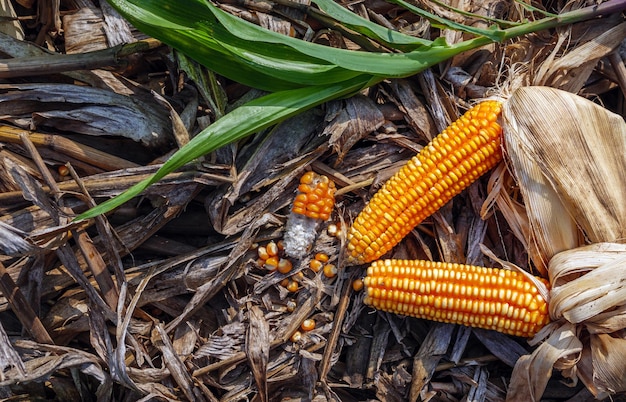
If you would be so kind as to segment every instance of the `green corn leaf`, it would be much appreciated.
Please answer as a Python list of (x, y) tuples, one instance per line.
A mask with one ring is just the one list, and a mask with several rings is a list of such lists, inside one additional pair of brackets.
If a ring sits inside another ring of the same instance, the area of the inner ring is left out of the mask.
[(490, 29), (483, 29), (465, 25), (443, 18), (419, 8), (403, 0), (389, 0), (389, 2), (399, 5), (416, 14), (431, 21), (432, 25), (457, 31), (469, 33), (479, 36), (485, 37), (490, 39), (494, 42), (499, 42), (505, 39), (505, 31), (494, 26)]
[[(357, 71), (347, 71), (335, 65), (297, 51), (289, 47), (271, 46), (261, 46), (257, 43), (252, 44), (227, 30), (215, 16), (215, 11), (224, 12), (201, 0), (187, 0), (184, 7), (177, 6), (166, 0), (156, 0), (149, 3), (137, 0), (111, 0), (110, 3), (121, 11), (123, 15), (141, 31), (158, 39), (181, 51), (201, 63), (210, 66), (212, 70), (237, 82), (267, 91), (276, 91), (295, 88), (305, 85), (324, 85), (348, 80), (362, 74)], [(257, 27), (256, 38), (262, 41), (269, 31)]]
[(351, 95), (366, 87), (377, 83), (368, 76), (361, 76), (344, 83), (325, 86), (306, 87), (298, 89), (273, 93), (251, 101), (237, 108), (212, 124), (197, 135), (163, 164), (159, 170), (151, 177), (138, 183), (119, 195), (89, 210), (75, 218), (75, 220), (89, 219), (112, 210), (138, 195), (149, 186), (177, 169), (199, 157), (277, 123), (287, 118), (327, 101)]
[(439, 0), (429, 0), (432, 2), (442, 7), (452, 11), (460, 15), (471, 17), (489, 22), (496, 24), (500, 27), (509, 27), (518, 26), (524, 23), (522, 22), (515, 22), (499, 19), (489, 17), (480, 15), (457, 8), (454, 7)]
[(425, 46), (429, 46), (431, 41), (424, 39), (411, 36), (384, 27), (366, 19), (350, 11), (332, 0), (312, 0), (315, 4), (332, 18), (343, 24), (343, 25), (376, 41), (398, 50), (407, 51), (415, 50)]

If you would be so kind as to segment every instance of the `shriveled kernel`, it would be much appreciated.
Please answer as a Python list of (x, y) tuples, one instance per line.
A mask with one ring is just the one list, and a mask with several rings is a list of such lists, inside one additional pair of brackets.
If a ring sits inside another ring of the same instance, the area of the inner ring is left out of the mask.
[[(485, 101), (476, 106), (447, 128), (393, 176), (374, 196), (355, 220), (348, 233), (348, 264), (361, 264), (378, 259), (392, 248), (426, 217), (432, 214), (482, 174), (496, 165), (502, 158), (500, 143), (502, 130), (498, 121), (502, 106), (499, 101)], [(390, 223), (403, 221), (401, 227)], [(403, 205), (399, 209), (396, 205)]]
[[(364, 279), (367, 296), (364, 303), (385, 311), (438, 321), (456, 323), (490, 329), (517, 336), (530, 337), (549, 322), (547, 303), (533, 283), (519, 272), (492, 268), (414, 260), (379, 260), (371, 264)], [(538, 278), (547, 288), (548, 284), (544, 279)], [(519, 282), (525, 283), (520, 290)]]

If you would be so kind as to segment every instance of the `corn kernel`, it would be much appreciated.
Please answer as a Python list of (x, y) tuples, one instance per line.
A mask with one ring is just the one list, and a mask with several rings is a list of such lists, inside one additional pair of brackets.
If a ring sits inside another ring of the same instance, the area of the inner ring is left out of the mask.
[(278, 272), (285, 274), (289, 273), (292, 269), (292, 263), (287, 259), (280, 258), (278, 262), (277, 267)]
[(332, 278), (336, 276), (338, 271), (336, 265), (332, 264), (326, 264), (323, 268), (323, 274), (328, 278)]
[(301, 327), (301, 330), (306, 332), (310, 331), (314, 329), (316, 325), (315, 320), (311, 319), (305, 319), (302, 323), (300, 329)]
[(324, 263), (318, 260), (314, 259), (310, 261), (309, 265), (311, 270), (316, 273), (320, 271), (323, 267)]
[(299, 284), (295, 281), (293, 280), (289, 280), (287, 285), (286, 288), (289, 292), (296, 292), (299, 288)]

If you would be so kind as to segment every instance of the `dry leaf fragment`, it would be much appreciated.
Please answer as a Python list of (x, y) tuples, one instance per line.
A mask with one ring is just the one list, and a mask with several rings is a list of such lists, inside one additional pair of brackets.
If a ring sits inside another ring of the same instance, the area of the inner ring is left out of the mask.
[(4, 114), (16, 119), (25, 114), (30, 121), (31, 126), (40, 125), (90, 135), (116, 135), (126, 137), (152, 147), (162, 146), (170, 141), (172, 133), (171, 124), (163, 108), (147, 98), (136, 96), (132, 97), (120, 95), (111, 91), (77, 85), (59, 84), (27, 84), (11, 85), (7, 84), (0, 87), (0, 104)]
[(162, 323), (158, 323), (153, 330), (151, 337), (152, 344), (158, 348), (162, 352), (164, 365), (169, 369), (171, 375), (181, 389), (188, 400), (197, 400), (196, 396), (194, 393), (193, 381), (186, 367), (174, 350), (172, 343)]
[(0, 382), (4, 382), (6, 378), (5, 374), (9, 369), (13, 369), (15, 376), (14, 380), (20, 381), (26, 374), (26, 369), (22, 360), (17, 352), (13, 347), (3, 327), (0, 322)]
[(330, 135), (329, 143), (337, 154), (337, 165), (341, 162), (346, 154), (355, 143), (380, 127), (384, 122), (384, 117), (382, 113), (370, 99), (363, 96), (358, 95), (347, 99), (333, 103), (335, 107), (342, 104), (345, 106), (339, 110), (334, 109), (327, 114), (326, 119), (330, 121), (321, 135)]
[(561, 368), (570, 367), (576, 364), (577, 356), (582, 350), (582, 343), (578, 338), (573, 324), (566, 323), (548, 339), (538, 347), (532, 355), (526, 355), (521, 357), (516, 364), (512, 375), (506, 400), (510, 402), (517, 401), (523, 402), (536, 401), (540, 399), (552, 374), (553, 368), (559, 360)]
[(251, 306), (248, 313), (249, 325), (246, 338), (246, 354), (259, 391), (259, 395), (262, 402), (268, 401), (267, 372), (267, 366), (269, 359), (270, 344), (269, 325), (263, 313), (259, 307), (255, 306)]
[[(536, 85), (548, 85), (575, 93), (579, 92), (584, 85), (595, 68), (599, 59), (606, 56), (619, 46), (626, 36), (626, 23), (622, 23), (607, 30), (607, 20), (601, 28), (596, 26), (590, 29), (605, 30), (592, 40), (585, 43), (568, 52), (562, 57), (553, 60), (551, 56), (549, 62), (544, 63), (538, 73), (534, 81)], [(561, 36), (561, 44), (568, 43), (570, 39), (569, 34)], [(560, 50), (561, 46), (556, 46), (555, 53)]]

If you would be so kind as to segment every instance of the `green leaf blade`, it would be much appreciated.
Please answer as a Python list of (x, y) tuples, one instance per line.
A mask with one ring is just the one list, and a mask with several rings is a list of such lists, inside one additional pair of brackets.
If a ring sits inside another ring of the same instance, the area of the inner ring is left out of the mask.
[(137, 196), (144, 190), (170, 173), (201, 156), (277, 123), (287, 118), (316, 106), (324, 102), (353, 94), (365, 87), (373, 84), (376, 79), (365, 74), (343, 83), (325, 86), (313, 86), (273, 93), (251, 101), (230, 112), (197, 135), (188, 143), (169, 158), (154, 175), (138, 183), (119, 195), (100, 204), (76, 217), (75, 220), (89, 219), (108, 212)]
[(387, 28), (372, 22), (350, 11), (332, 0), (312, 0), (316, 5), (334, 19), (340, 22), (347, 27), (391, 48), (404, 51), (412, 51), (431, 44), (431, 41), (424, 39), (404, 34)]

